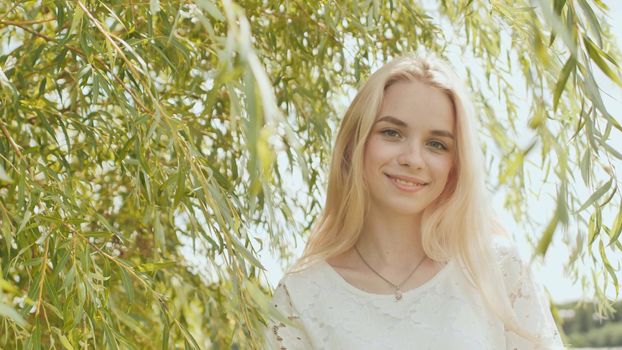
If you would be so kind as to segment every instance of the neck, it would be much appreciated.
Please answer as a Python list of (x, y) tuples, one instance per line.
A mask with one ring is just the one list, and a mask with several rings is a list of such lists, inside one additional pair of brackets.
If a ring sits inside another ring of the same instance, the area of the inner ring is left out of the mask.
[(376, 211), (369, 213), (366, 217), (362, 232), (356, 244), (359, 250), (368, 262), (380, 268), (408, 269), (421, 260), (425, 255), (421, 243), (421, 215), (402, 216), (390, 215)]

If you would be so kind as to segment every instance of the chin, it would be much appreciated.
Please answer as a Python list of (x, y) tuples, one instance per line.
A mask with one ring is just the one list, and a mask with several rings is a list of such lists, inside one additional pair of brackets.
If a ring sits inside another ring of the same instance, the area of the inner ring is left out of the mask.
[(411, 216), (418, 215), (422, 213), (426, 207), (416, 206), (401, 205), (397, 204), (397, 205), (394, 204), (389, 207), (391, 212), (401, 216)]

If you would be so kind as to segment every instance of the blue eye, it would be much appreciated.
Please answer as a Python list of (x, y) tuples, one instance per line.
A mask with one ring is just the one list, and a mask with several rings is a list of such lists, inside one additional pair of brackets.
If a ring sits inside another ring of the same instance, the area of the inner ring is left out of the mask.
[(400, 134), (397, 130), (393, 129), (385, 129), (381, 131), (382, 134), (391, 138), (396, 138), (400, 136)]
[(433, 140), (429, 142), (428, 141), (428, 145), (434, 149), (437, 150), (447, 150), (447, 147), (442, 143), (438, 141)]

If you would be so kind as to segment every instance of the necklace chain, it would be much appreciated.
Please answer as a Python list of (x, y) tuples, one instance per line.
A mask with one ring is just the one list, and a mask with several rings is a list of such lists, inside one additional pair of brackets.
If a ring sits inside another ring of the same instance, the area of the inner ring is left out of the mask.
[(365, 259), (360, 252), (355, 243), (354, 247), (356, 252), (359, 256), (365, 265), (380, 278), (392, 286), (395, 290), (395, 297), (398, 302), (402, 297), (400, 289), (403, 284), (408, 281), (424, 260), (426, 257), (425, 253), (424, 255), (415, 267), (403, 281), (399, 284), (395, 284), (390, 281), (384, 277), (371, 266)]

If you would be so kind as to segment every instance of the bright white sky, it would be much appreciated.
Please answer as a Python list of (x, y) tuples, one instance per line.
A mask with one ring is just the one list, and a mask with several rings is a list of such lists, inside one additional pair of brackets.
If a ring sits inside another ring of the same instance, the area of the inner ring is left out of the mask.
[[(536, 277), (545, 287), (549, 292), (554, 302), (559, 303), (581, 299), (592, 299), (592, 288), (588, 289), (587, 295), (583, 296), (580, 280), (575, 283), (564, 270), (564, 266), (569, 254), (567, 245), (562, 242), (562, 234), (558, 231), (544, 261), (536, 261), (532, 267)], [(599, 70), (595, 67), (594, 72), (598, 75), (598, 83), (602, 91), (606, 106), (613, 116), (620, 121), (622, 114), (622, 90), (601, 74)], [(546, 226), (554, 207), (550, 197), (543, 193), (530, 207), (529, 215), (537, 222), (541, 224), (540, 231)], [(260, 259), (268, 271), (268, 280), (274, 287), (283, 274), (280, 262), (265, 249), (261, 254)], [(622, 47), (622, 24), (616, 18), (622, 18), (622, 3), (617, 1), (605, 1), (610, 8), (609, 15), (609, 21), (612, 25), (613, 32), (616, 34), (618, 47)], [(532, 232), (512, 231), (521, 253), (528, 260), (533, 250), (529, 242), (529, 236), (533, 240), (537, 238), (540, 232)], [(505, 227), (513, 230), (517, 226), (511, 215), (501, 209), (497, 209), (504, 223)], [(494, 195), (495, 208), (503, 208), (503, 201), (504, 193), (500, 191)], [(591, 263), (587, 261), (580, 263), (582, 273), (589, 276)], [(622, 262), (622, 256), (615, 258), (611, 256), (609, 258), (613, 265), (618, 268)], [(619, 150), (622, 149), (622, 137), (611, 142), (612, 146)], [(607, 294), (611, 299), (615, 298), (615, 289), (610, 285)], [(303, 246), (299, 245), (293, 249), (297, 256), (301, 254)], [(461, 62), (465, 57), (454, 57), (449, 59), (453, 62)], [(618, 172), (622, 171), (622, 162), (618, 162), (616, 167)], [(575, 237), (575, 233), (571, 230), (567, 233), (571, 240)], [(609, 223), (613, 220), (613, 216), (605, 217), (604, 222)], [(521, 82), (517, 82), (517, 86), (521, 86)], [(590, 195), (587, 193), (585, 198)]]

